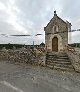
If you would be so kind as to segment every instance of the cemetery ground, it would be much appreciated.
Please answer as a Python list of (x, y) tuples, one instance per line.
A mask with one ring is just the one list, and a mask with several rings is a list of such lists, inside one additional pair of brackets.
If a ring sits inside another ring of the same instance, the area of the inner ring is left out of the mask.
[(28, 64), (18, 63), (14, 64), (16, 63), (11, 63), (7, 61), (0, 61), (0, 92), (80, 92), (80, 73), (72, 72), (64, 72), (51, 69), (44, 67), (36, 66)]

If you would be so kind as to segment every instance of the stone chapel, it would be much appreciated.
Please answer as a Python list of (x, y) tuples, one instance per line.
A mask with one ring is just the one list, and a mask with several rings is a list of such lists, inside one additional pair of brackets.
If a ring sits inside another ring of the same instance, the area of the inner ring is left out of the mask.
[(68, 31), (72, 30), (71, 29), (71, 22), (70, 24), (67, 20), (66, 22), (61, 19), (61, 18), (57, 16), (56, 11), (54, 11), (54, 16), (47, 25), (48, 26), (44, 27), (45, 35), (45, 43), (47, 50), (51, 51), (60, 52), (65, 50), (65, 48), (68, 44)]

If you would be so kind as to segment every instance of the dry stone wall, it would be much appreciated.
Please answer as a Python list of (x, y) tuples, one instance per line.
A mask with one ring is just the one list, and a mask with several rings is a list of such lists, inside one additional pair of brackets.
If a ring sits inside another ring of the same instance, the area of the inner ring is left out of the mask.
[(33, 49), (35, 50), (23, 48), (14, 50), (8, 50), (4, 48), (0, 50), (0, 60), (7, 60), (11, 62), (17, 63), (17, 62), (21, 63), (25, 63), (39, 65), (45, 65), (45, 59), (46, 55), (45, 57), (45, 51), (41, 49), (39, 50), (35, 48)]
[(76, 49), (68, 46), (66, 50), (66, 51), (68, 55), (71, 60), (72, 64), (74, 67), (75, 71), (80, 72), (80, 53), (75, 50)]

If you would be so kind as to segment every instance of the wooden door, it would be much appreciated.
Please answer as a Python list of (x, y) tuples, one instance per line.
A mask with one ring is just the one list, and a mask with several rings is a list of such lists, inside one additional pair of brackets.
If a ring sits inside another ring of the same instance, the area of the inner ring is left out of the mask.
[(58, 38), (56, 37), (55, 36), (52, 40), (52, 51), (54, 51), (58, 52)]

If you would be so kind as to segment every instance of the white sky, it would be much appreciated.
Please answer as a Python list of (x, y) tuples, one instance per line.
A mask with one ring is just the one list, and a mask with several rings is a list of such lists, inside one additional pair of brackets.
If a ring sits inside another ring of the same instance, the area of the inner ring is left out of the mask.
[[(80, 11), (79, 13), (80, 5), (80, 0), (49, 0), (0, 0), (0, 33), (5, 34), (10, 34), (8, 35), (15, 34), (30, 34), (34, 36), (30, 37), (8, 37), (0, 36), (0, 43), (17, 43), (28, 44), (32, 44), (34, 39), (35, 44), (40, 44), (41, 42), (45, 42), (45, 38), (44, 35), (35, 37), (34, 35), (40, 33), (44, 34), (44, 28), (53, 16), (54, 14), (54, 10), (58, 11), (57, 12), (57, 15), (63, 19), (64, 20), (68, 20), (72, 25), (72, 29), (80, 29)], [(71, 34), (72, 43), (76, 42), (80, 42), (80, 32), (75, 32)]]

